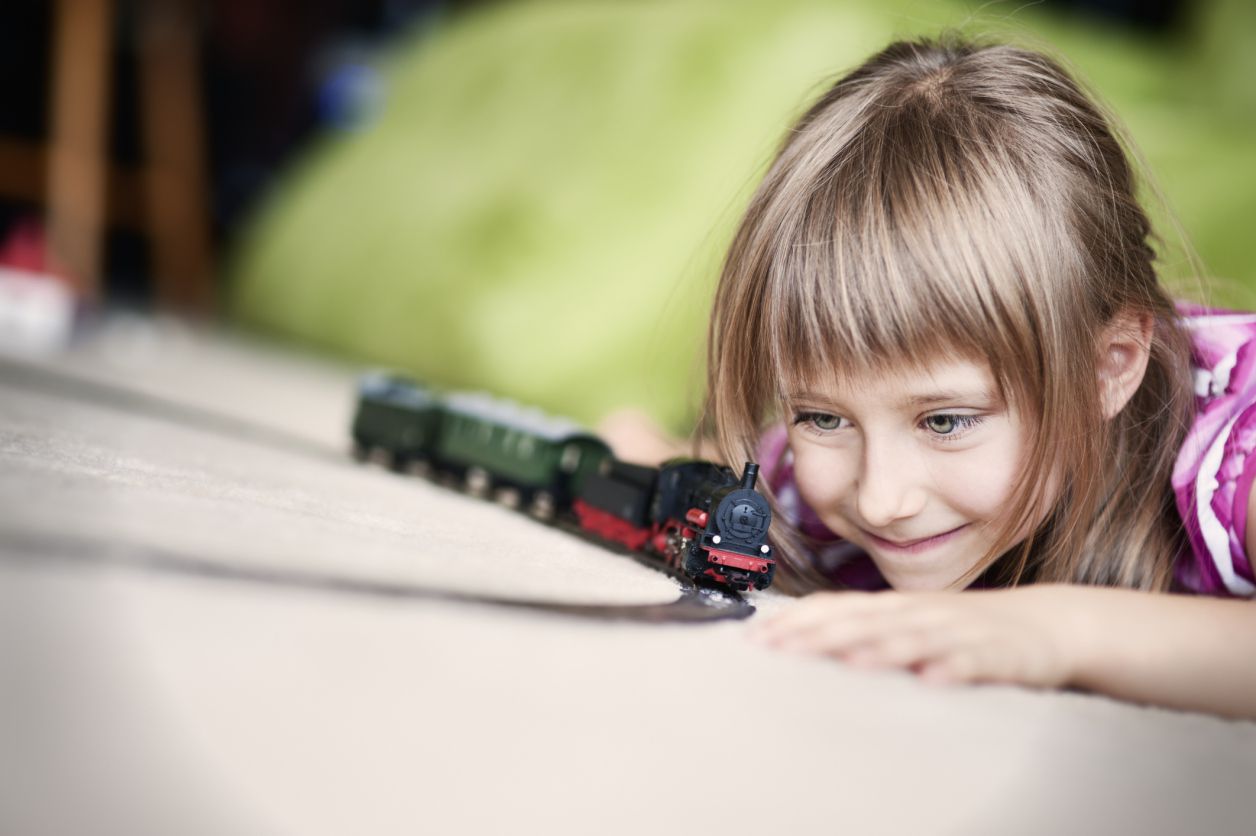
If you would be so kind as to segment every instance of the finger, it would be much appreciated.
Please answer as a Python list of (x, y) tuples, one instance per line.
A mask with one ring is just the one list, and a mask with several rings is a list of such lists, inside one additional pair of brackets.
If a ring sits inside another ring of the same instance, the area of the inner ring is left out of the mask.
[(932, 684), (945, 685), (968, 684), (984, 681), (981, 674), (981, 668), (974, 652), (963, 650), (946, 654), (937, 658), (928, 660), (919, 666), (918, 675), (922, 681)]
[(841, 658), (853, 652), (865, 652), (871, 654), (875, 649), (889, 643), (900, 642), (905, 653), (912, 642), (911, 636), (926, 635), (937, 625), (938, 614), (922, 609), (867, 614), (852, 618), (830, 619), (775, 638), (773, 646), (796, 651), (820, 653)]
[(774, 624), (770, 630), (758, 635), (758, 639), (768, 645), (780, 648), (819, 652), (871, 640), (885, 631), (895, 629), (893, 617), (884, 613), (854, 611), (838, 606), (814, 610), (796, 618)]
[(792, 652), (821, 654), (837, 657), (873, 642), (889, 626), (870, 618), (858, 618), (818, 623), (799, 630), (773, 637), (767, 642), (771, 647)]
[(875, 668), (914, 668), (940, 658), (957, 650), (959, 641), (953, 633), (944, 629), (937, 629), (934, 624), (916, 622), (900, 632), (886, 635), (878, 639), (853, 648), (841, 655), (842, 660), (853, 666)]
[(887, 608), (893, 596), (881, 593), (838, 592), (834, 593), (817, 593), (802, 599), (781, 612), (750, 625), (750, 632), (753, 637), (769, 642), (785, 636), (809, 631), (821, 624), (839, 619), (860, 618)]

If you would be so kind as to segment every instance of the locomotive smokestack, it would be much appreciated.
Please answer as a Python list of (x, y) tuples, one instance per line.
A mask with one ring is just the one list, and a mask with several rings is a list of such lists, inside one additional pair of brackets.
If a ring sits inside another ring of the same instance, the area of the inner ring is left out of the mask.
[(746, 489), (753, 490), (755, 487), (759, 467), (756, 463), (750, 462), (746, 462), (740, 486), (741, 489)]

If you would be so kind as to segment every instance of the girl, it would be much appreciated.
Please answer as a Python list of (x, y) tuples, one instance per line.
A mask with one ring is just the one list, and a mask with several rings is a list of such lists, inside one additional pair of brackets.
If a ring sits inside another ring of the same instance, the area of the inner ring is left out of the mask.
[(783, 588), (892, 591), (814, 593), (758, 627), (756, 635), (773, 646), (834, 657), (852, 665), (909, 669), (927, 680), (1079, 687), (1154, 704), (1256, 718), (1256, 605), (1235, 599), (1252, 596), (1256, 529), (1247, 529), (1256, 447), (1256, 318), (1176, 309), (1157, 282), (1148, 219), (1136, 201), (1130, 165), (1106, 118), (1063, 69), (1045, 56), (1010, 47), (924, 41), (894, 44), (836, 83), (794, 126), (748, 208), (724, 265), (710, 328), (708, 414), (723, 461), (760, 460), (778, 515), (774, 530)]

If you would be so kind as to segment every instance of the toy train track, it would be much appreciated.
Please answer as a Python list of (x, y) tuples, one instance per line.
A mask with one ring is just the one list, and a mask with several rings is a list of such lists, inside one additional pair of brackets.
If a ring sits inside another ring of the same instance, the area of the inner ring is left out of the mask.
[(616, 460), (607, 444), (573, 423), (479, 393), (439, 393), (400, 375), (373, 373), (360, 379), (357, 406), (351, 432), (355, 455), (399, 471), (414, 473), (525, 510), (536, 518), (578, 531), (603, 543), (623, 546), (650, 564), (700, 585), (732, 593), (769, 587), (777, 564), (767, 537), (772, 515), (766, 499), (755, 490), (759, 465), (747, 461), (740, 475), (726, 467), (700, 460), (674, 459), (654, 469)]

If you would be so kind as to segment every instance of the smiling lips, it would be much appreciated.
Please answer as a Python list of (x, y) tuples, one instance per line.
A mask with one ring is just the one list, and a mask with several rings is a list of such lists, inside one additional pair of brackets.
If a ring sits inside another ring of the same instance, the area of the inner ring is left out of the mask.
[(946, 542), (958, 533), (967, 528), (969, 524), (965, 524), (940, 534), (918, 539), (900, 542), (885, 539), (866, 531), (863, 531), (873, 543), (884, 549), (909, 553), (921, 552)]

